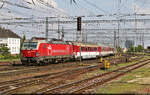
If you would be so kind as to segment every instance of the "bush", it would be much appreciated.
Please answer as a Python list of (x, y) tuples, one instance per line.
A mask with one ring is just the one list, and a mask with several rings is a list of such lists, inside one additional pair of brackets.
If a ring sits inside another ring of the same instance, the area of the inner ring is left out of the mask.
[(141, 46), (143, 45), (139, 45), (136, 47), (130, 46), (130, 49), (129, 47), (128, 52), (146, 52), (148, 50), (143, 48), (145, 47)]
[(124, 52), (123, 51), (121, 47), (119, 46), (115, 47), (117, 48), (117, 52), (120, 53)]
[(3, 47), (0, 48), (0, 54), (4, 56), (6, 55), (10, 55), (9, 48), (3, 46)]
[(0, 50), (0, 59), (4, 59), (2, 60), (7, 59), (18, 59), (20, 56), (19, 55), (13, 56), (10, 54), (9, 49), (10, 48), (5, 47), (1, 47)]

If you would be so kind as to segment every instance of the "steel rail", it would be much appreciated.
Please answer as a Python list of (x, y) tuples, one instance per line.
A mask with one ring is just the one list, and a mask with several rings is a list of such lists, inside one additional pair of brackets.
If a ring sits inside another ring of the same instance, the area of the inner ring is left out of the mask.
[[(71, 83), (62, 85), (60, 86), (54, 87), (56, 88), (47, 89), (46, 91), (42, 92), (43, 94), (48, 93), (72, 93), (80, 91), (86, 88), (89, 88), (89, 86), (92, 86), (100, 82), (100, 83), (105, 82), (103, 83), (110, 81), (110, 80), (120, 76), (122, 74), (124, 74), (132, 70), (132, 69), (130, 69), (121, 73), (120, 71), (124, 69), (125, 69), (129, 68), (133, 66), (138, 66), (134, 68), (135, 69), (144, 65), (148, 64), (150, 62), (149, 59), (147, 60), (141, 61), (137, 63), (123, 67), (120, 68), (116, 70), (113, 70), (113, 71), (98, 75), (91, 78), (86, 79)], [(120, 72), (120, 73), (113, 77), (113, 76), (108, 79), (107, 78), (104, 80), (102, 80), (102, 77), (108, 76), (113, 73), (117, 73), (115, 72)], [(98, 82), (90, 84), (90, 82), (94, 81), (96, 79), (100, 79), (98, 80), (96, 81)], [(89, 85), (84, 87), (84, 83), (86, 83)], [(76, 89), (75, 91), (71, 91), (74, 89), (76, 88)], [(73, 88), (72, 87), (72, 86), (77, 86)], [(141, 65), (140, 63), (142, 62), (143, 64)], [(136, 65), (138, 64), (139, 66)], [(103, 81), (100, 81), (101, 80)]]

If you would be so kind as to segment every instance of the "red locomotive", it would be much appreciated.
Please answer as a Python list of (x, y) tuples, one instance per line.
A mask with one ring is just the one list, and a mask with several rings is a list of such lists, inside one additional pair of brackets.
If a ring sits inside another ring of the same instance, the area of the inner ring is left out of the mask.
[(73, 60), (77, 60), (81, 58), (82, 59), (97, 58), (101, 56), (106, 56), (112, 54), (114, 54), (114, 48), (110, 47), (103, 47), (97, 44), (92, 44), (82, 43), (67, 41), (57, 40), (55, 39), (51, 41), (48, 42), (47, 43), (45, 38), (33, 38), (30, 40), (25, 42), (22, 49), (22, 56), (21, 60), (23, 64), (34, 63), (36, 64), (41, 63), (55, 63), (57, 61), (63, 61), (64, 59)]

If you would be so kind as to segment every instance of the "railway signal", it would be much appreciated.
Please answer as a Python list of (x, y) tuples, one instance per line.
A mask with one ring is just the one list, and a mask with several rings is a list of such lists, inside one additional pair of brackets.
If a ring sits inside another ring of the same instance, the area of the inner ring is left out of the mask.
[(81, 23), (81, 17), (78, 17), (77, 20), (77, 31), (81, 31), (81, 25), (82, 21)]

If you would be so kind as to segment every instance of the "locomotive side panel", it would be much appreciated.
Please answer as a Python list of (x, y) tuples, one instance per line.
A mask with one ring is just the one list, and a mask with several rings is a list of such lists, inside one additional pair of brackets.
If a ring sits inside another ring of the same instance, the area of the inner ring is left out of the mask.
[(56, 44), (51, 44), (51, 56), (59, 56), (68, 55), (66, 56), (70, 55), (73, 55), (73, 49), (72, 45)]

